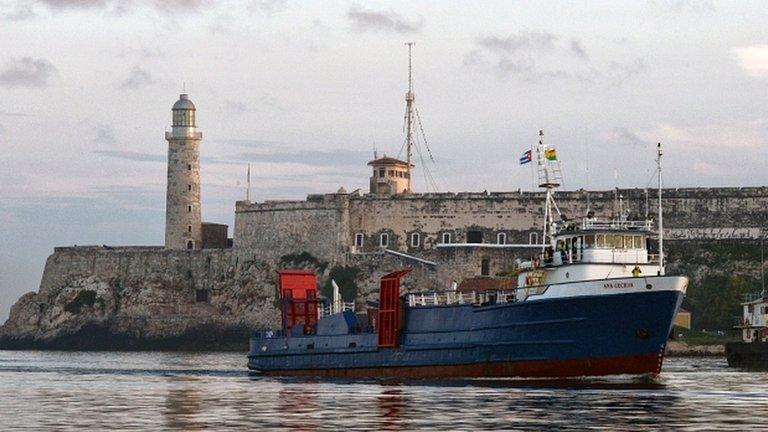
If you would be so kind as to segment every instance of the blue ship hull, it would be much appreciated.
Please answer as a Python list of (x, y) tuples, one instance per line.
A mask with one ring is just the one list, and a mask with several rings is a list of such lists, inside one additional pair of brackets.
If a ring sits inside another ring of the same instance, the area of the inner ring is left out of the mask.
[(452, 377), (560, 377), (596, 375), (660, 373), (665, 346), (675, 316), (683, 297), (683, 292), (670, 290), (546, 299), (478, 306), (469, 304), (405, 307), (400, 345), (396, 348), (378, 348), (376, 333), (355, 333), (350, 326), (354, 315), (350, 313), (333, 315), (319, 321), (316, 335), (265, 338), (252, 337), (248, 368), (263, 374), (354, 377), (400, 377), (423, 378)]

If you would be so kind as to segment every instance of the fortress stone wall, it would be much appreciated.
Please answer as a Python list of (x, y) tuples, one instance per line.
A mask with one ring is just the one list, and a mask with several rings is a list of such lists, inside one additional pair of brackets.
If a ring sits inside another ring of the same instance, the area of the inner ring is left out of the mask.
[[(387, 248), (415, 255), (429, 255), (443, 239), (443, 234), (450, 234), (451, 243), (466, 243), (469, 231), (481, 231), (483, 243), (496, 243), (500, 234), (506, 235), (506, 243), (525, 244), (540, 241), (539, 234), (542, 228), (544, 194), (529, 192), (506, 192), (502, 193), (462, 193), (408, 194), (385, 197), (355, 193), (310, 196), (306, 201), (251, 203), (237, 202), (234, 244), (238, 255), (272, 259), (290, 251), (305, 250), (324, 259), (338, 260), (347, 253), (380, 251), (382, 234), (387, 234)], [(768, 219), (768, 187), (746, 188), (694, 188), (664, 189), (665, 233), (670, 240), (758, 238)], [(657, 191), (652, 189), (621, 189), (617, 191), (572, 191), (558, 192), (556, 198), (561, 211), (571, 218), (579, 218), (585, 215), (588, 194), (591, 208), (599, 216), (610, 217), (619, 211), (617, 196), (621, 196), (622, 207), (629, 211), (629, 219), (643, 219), (647, 214), (655, 218), (657, 204)], [(418, 245), (411, 242), (413, 234), (418, 234)], [(362, 234), (362, 244), (355, 238)]]

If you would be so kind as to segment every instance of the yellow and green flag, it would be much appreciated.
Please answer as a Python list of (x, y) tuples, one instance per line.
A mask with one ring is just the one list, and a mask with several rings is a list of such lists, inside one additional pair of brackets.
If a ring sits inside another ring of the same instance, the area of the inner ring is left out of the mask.
[(555, 149), (551, 148), (553, 149), (547, 149), (544, 151), (544, 155), (547, 160), (553, 161), (557, 160), (557, 157)]

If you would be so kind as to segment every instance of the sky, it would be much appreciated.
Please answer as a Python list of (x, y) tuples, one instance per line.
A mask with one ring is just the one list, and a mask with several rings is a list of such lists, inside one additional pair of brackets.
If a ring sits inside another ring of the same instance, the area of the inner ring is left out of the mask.
[(532, 188), (531, 166), (518, 166), (519, 156), (536, 142), (540, 128), (559, 154), (566, 189), (652, 186), (656, 141), (665, 147), (665, 184), (670, 187), (767, 185), (768, 83), (768, 9), (763, 1), (483, 1), (101, 0), (0, 0), (0, 323), (20, 294), (37, 290), (46, 258), (56, 245), (158, 245), (163, 243), (167, 144), (164, 139), (177, 95), (185, 89), (196, 105), (198, 125), (203, 134), (201, 171), (203, 220), (233, 225), (235, 200), (243, 199), (247, 163), (252, 165), (252, 200), (303, 199), (308, 194), (367, 188), (372, 152), (401, 157), (408, 54), (405, 42), (414, 42), (413, 68), (416, 103), (421, 123), (413, 187), (418, 191), (506, 191)]

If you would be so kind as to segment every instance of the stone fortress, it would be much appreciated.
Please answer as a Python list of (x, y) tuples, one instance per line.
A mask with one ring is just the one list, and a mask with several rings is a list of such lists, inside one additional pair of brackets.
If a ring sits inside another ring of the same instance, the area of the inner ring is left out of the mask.
[[(166, 133), (168, 156), (165, 245), (121, 247), (101, 246), (57, 247), (47, 260), (39, 291), (23, 295), (11, 310), (10, 318), (0, 330), (0, 347), (22, 348), (105, 349), (170, 348), (187, 349), (245, 349), (249, 330), (276, 326), (279, 320), (275, 269), (294, 267), (315, 269), (324, 288), (331, 278), (340, 283), (346, 301), (354, 301), (362, 308), (376, 297), (379, 276), (408, 265), (416, 268), (405, 282), (405, 289), (445, 289), (454, 281), (499, 281), (515, 267), (515, 259), (531, 257), (541, 240), (544, 192), (416, 193), (411, 188), (411, 162), (383, 157), (367, 163), (372, 169), (369, 190), (312, 195), (301, 201), (236, 202), (233, 239), (227, 239), (227, 225), (201, 222), (200, 169), (201, 132), (196, 128), (196, 107), (184, 93), (174, 105), (171, 131)], [(679, 251), (712, 241), (753, 242), (762, 237), (768, 214), (768, 187), (664, 189), (665, 234), (669, 244), (669, 268), (706, 272), (706, 263), (693, 270), (683, 264)], [(636, 217), (653, 217), (656, 190), (624, 189), (607, 191), (562, 191), (555, 195), (561, 210), (573, 219), (586, 215), (587, 194), (593, 211), (600, 216), (615, 216), (618, 206), (629, 210)], [(722, 268), (747, 272), (743, 263), (725, 263)]]

